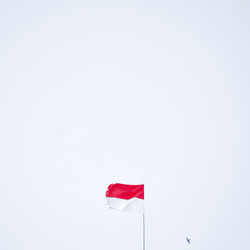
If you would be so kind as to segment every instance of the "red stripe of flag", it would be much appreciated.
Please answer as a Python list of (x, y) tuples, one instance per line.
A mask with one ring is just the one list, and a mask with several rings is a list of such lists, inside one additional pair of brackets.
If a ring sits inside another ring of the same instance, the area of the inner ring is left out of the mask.
[(113, 184), (109, 185), (108, 189), (106, 192), (106, 197), (113, 197), (123, 199), (129, 200), (127, 199), (135, 198), (144, 199), (144, 184), (140, 185), (129, 185), (117, 183), (115, 184)]

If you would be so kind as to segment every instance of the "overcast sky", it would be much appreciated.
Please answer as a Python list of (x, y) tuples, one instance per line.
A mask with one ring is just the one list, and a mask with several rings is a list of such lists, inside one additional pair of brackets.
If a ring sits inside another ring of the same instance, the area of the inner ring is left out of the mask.
[[(109, 210), (106, 205), (105, 192), (108, 185), (117, 182), (135, 184), (146, 182), (146, 250), (180, 250), (184, 249), (203, 250), (250, 250), (250, 244), (250, 129), (250, 1), (137, 1), (133, 0), (123, 1), (1, 1), (0, 2), (0, 227), (0, 250), (142, 250), (142, 215)], [(185, 236), (191, 237), (191, 246), (186, 243)]]

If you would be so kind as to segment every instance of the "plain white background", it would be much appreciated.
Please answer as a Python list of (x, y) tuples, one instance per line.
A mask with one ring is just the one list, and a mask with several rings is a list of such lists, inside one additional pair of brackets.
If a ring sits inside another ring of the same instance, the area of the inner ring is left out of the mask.
[[(142, 219), (140, 215), (109, 210), (106, 205), (105, 190), (110, 183), (146, 183), (146, 250), (163, 249), (250, 250), (249, 235), (250, 211), (249, 180), (250, 119), (249, 52), (250, 32), (249, 1), (72, 1), (0, 1), (0, 200), (0, 250), (93, 250), (102, 249), (113, 250), (142, 249)], [(191, 237), (191, 246), (186, 243), (185, 236)]]

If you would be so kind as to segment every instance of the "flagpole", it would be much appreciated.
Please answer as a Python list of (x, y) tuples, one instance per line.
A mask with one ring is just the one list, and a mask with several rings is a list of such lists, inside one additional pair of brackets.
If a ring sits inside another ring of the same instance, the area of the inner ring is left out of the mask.
[(145, 183), (144, 181), (143, 186), (144, 197), (144, 201), (143, 216), (143, 250), (145, 250)]
[(145, 250), (145, 213), (143, 213), (143, 250)]

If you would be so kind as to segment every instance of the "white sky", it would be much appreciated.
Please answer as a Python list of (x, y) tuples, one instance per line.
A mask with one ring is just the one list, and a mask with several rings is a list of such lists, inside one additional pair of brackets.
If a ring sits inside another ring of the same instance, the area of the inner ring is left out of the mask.
[[(184, 249), (203, 250), (250, 250), (250, 216), (250, 169), (250, 109), (250, 32), (249, 1), (73, 1), (0, 1), (0, 221), (0, 250), (115, 250), (142, 249), (142, 219), (140, 215), (112, 211), (107, 208), (105, 198), (106, 187), (112, 182), (135, 183), (146, 182), (146, 250)], [(191, 246), (186, 243), (185, 236), (191, 237)]]

